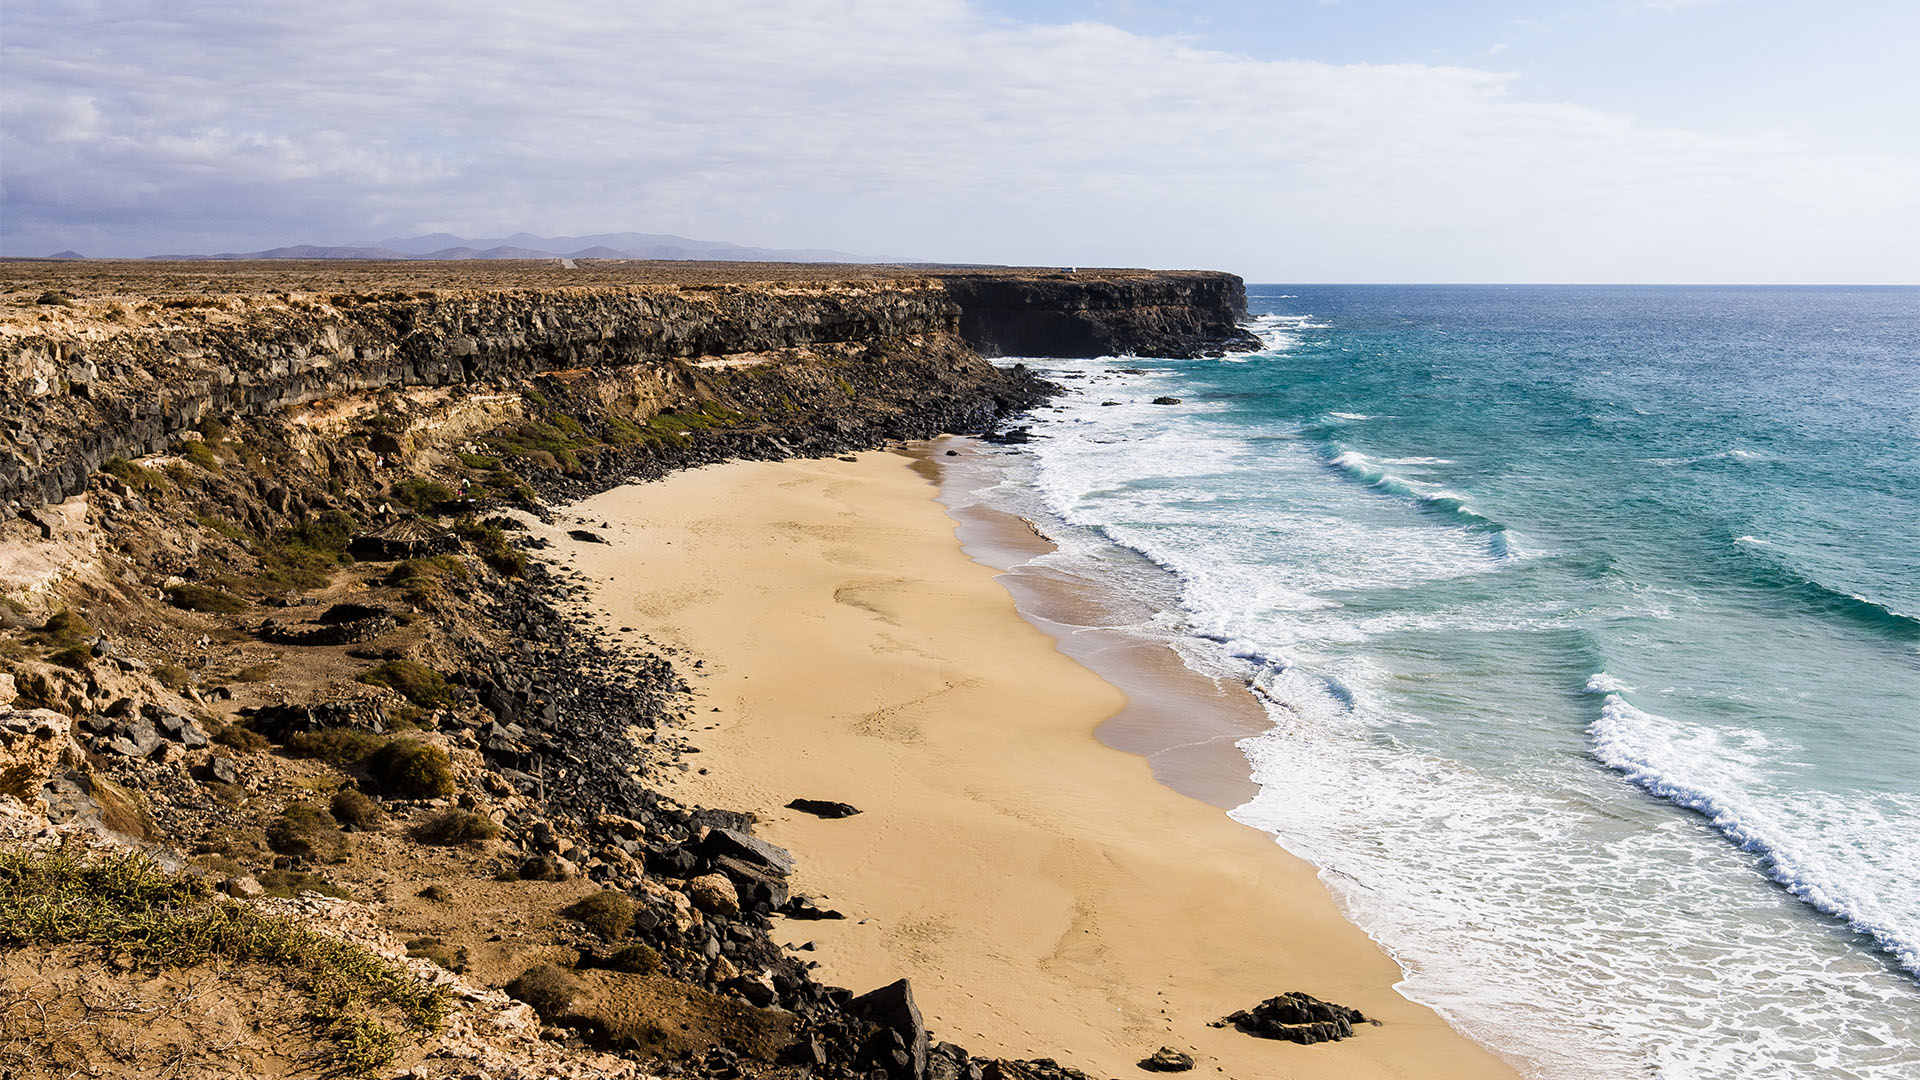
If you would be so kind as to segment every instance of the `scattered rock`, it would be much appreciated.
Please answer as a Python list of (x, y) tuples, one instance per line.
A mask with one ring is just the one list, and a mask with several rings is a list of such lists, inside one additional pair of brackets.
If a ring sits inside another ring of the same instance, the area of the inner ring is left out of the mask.
[(804, 896), (795, 896), (779, 911), (788, 918), (803, 921), (841, 920), (847, 917), (835, 909), (818, 907), (811, 899)]
[(265, 894), (265, 889), (255, 877), (249, 874), (230, 877), (222, 881), (219, 886), (221, 891), (237, 899), (253, 899)]
[(236, 786), (240, 781), (239, 772), (232, 760), (222, 756), (212, 756), (199, 771), (200, 779)]
[(1152, 1055), (1138, 1063), (1141, 1069), (1156, 1072), (1181, 1072), (1193, 1070), (1195, 1063), (1193, 1057), (1189, 1054), (1172, 1048), (1163, 1046)]
[(844, 818), (859, 814), (860, 810), (847, 803), (834, 801), (797, 798), (786, 804), (787, 808), (798, 810), (821, 818), (836, 819)]
[(577, 541), (589, 543), (606, 544), (611, 542), (593, 532), (585, 529), (573, 529), (568, 531), (568, 536)]
[(1250, 1010), (1241, 1010), (1209, 1025), (1215, 1027), (1232, 1027), (1255, 1036), (1307, 1044), (1344, 1039), (1353, 1036), (1353, 1024), (1372, 1023), (1357, 1010), (1320, 1000), (1304, 993), (1291, 992), (1265, 1000)]
[(1183, 403), (1181, 398), (1169, 396), (1161, 396), (1153, 399), (1151, 404), (1158, 405), (1177, 405)]

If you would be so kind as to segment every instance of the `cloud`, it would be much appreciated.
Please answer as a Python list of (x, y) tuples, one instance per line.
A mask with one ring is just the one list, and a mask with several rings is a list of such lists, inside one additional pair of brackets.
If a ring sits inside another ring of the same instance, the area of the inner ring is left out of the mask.
[(781, 246), (828, 246), (888, 255), (980, 261), (1218, 265), (1266, 278), (1533, 279), (1920, 277), (1911, 248), (1888, 241), (1890, 222), (1915, 230), (1915, 162), (1882, 156), (1816, 156), (1788, 137), (1729, 137), (1647, 128), (1601, 110), (1515, 99), (1505, 75), (1454, 67), (1256, 61), (1091, 22), (1041, 27), (991, 19), (960, 0), (722, 0), (683, 4), (442, 2), (269, 5), (198, 2), (98, 4), (9, 2), (1, 141), (6, 251), (77, 249), (96, 254), (334, 242), (440, 229), (475, 234), (641, 229)]

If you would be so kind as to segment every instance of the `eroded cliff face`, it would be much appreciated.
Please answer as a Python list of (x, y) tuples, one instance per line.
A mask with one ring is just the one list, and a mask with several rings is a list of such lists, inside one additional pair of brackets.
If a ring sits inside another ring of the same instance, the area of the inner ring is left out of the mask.
[(1050, 275), (954, 274), (941, 280), (960, 310), (959, 331), (968, 344), (986, 356), (1081, 357), (1128, 354), (1164, 357), (1190, 357), (1259, 348), (1258, 340), (1238, 325), (1247, 312), (1244, 282), (1231, 274), (1188, 272), (1118, 277), (1064, 272)]
[(788, 412), (807, 411), (791, 394), (855, 381), (822, 373), (835, 365), (883, 363), (887, 370), (841, 418), (840, 426), (883, 437), (928, 433), (935, 421), (974, 430), (998, 412), (1037, 401), (1030, 379), (1010, 376), (972, 354), (1086, 356), (1110, 353), (1181, 356), (1253, 345), (1236, 324), (1245, 307), (1240, 279), (1222, 274), (968, 272), (786, 281), (637, 281), (623, 285), (603, 271), (590, 284), (568, 287), (496, 279), (468, 288), (455, 267), (432, 289), (394, 276), (340, 279), (343, 291), (275, 287), (257, 268), (208, 267), (197, 291), (177, 273), (148, 288), (136, 272), (88, 277), (92, 269), (13, 264), (9, 303), (0, 313), (0, 504), (13, 514), (78, 494), (105, 461), (160, 453), (204, 418), (257, 418), (344, 396), (432, 387), (473, 394), (546, 375), (645, 383), (650, 392), (626, 401), (628, 421), (680, 404), (726, 397), (721, 383), (751, 384), (744, 370), (773, 368)]

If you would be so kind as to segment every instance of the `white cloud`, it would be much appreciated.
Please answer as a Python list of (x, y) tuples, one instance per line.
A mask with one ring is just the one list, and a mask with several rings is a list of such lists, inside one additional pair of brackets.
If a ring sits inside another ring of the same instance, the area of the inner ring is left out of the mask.
[(1267, 279), (1920, 279), (1918, 236), (1920, 171), (1910, 159), (1815, 156), (1787, 137), (1733, 138), (1648, 128), (1591, 108), (1516, 100), (1504, 75), (1463, 68), (1255, 61), (1100, 25), (1022, 26), (985, 18), (961, 0), (714, 0), (701, 4), (339, 1), (288, 9), (204, 2), (84, 8), (10, 2), (1, 142), (7, 251), (74, 247), (96, 253), (344, 240), (444, 228), (455, 232), (657, 230), (736, 240), (955, 260), (1215, 265)]

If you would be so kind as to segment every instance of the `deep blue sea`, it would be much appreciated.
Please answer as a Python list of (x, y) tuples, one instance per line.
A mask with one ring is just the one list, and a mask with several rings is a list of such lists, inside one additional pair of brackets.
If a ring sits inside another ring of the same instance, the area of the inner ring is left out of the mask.
[(1163, 638), (1197, 668), (1250, 682), (1275, 726), (1242, 746), (1262, 793), (1233, 814), (1316, 864), (1342, 904), (1407, 970), (1405, 990), (1538, 1077), (1920, 1077), (1920, 289), (1252, 286), (1249, 302), (1265, 351), (1220, 359), (1037, 361), (1073, 391), (1041, 414), (1002, 494), (1061, 534), (1060, 560), (1099, 559), (1102, 546), (1133, 549), (1159, 578), (1115, 585), (1178, 597), (1138, 632)]

